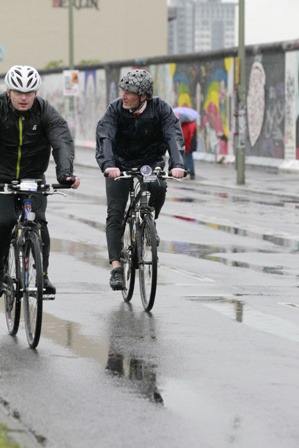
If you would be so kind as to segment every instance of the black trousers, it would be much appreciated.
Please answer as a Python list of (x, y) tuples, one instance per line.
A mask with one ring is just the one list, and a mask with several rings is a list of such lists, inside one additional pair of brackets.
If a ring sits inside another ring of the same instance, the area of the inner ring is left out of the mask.
[[(122, 224), (125, 210), (128, 199), (130, 186), (133, 181), (132, 179), (123, 179), (115, 181), (114, 179), (106, 178), (107, 215), (106, 224), (106, 234), (108, 250), (109, 262), (120, 260)], [(155, 218), (157, 219), (165, 200), (167, 188), (167, 184), (165, 180), (160, 180), (148, 184), (148, 189), (151, 193), (150, 197), (149, 204), (155, 208)]]
[[(11, 233), (14, 226), (18, 218), (18, 214), (17, 199), (15, 195), (10, 195), (0, 194), (0, 270), (3, 270), (3, 260), (9, 248)], [(42, 195), (34, 195), (34, 192), (32, 195), (32, 210), (36, 215), (35, 221), (41, 223), (41, 233), (43, 245), (43, 271), (47, 272), (49, 262), (50, 244), (50, 238), (47, 226), (46, 216), (45, 215), (47, 204), (47, 197)]]

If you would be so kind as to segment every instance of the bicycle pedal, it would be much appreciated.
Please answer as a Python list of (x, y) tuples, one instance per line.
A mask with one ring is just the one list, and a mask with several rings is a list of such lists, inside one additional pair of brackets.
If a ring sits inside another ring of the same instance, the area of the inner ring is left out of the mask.
[(48, 300), (46, 301), (53, 300), (51, 301), (55, 300), (55, 295), (51, 294), (44, 294), (43, 296), (43, 300)]

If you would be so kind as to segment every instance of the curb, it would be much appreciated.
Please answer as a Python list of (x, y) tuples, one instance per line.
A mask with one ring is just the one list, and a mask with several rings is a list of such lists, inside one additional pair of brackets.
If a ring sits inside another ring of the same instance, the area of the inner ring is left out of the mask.
[(23, 426), (21, 422), (7, 411), (7, 406), (3, 404), (3, 400), (2, 403), (0, 401), (0, 420), (1, 424), (7, 426), (7, 435), (8, 441), (17, 445), (22, 448), (39, 448), (43, 447), (43, 444), (38, 443), (35, 436), (26, 428)]

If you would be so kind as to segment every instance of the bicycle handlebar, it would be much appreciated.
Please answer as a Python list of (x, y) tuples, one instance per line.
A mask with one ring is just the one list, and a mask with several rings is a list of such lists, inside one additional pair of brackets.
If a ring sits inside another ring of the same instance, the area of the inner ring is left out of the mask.
[(36, 189), (26, 188), (28, 189), (22, 187), (22, 182), (14, 181), (10, 183), (0, 183), (0, 194), (27, 194), (38, 193), (46, 195), (51, 195), (59, 192), (56, 190), (63, 189), (70, 189), (73, 184), (61, 184), (57, 183), (49, 184), (42, 184), (37, 181)]
[[(149, 178), (153, 176), (159, 179), (173, 179), (178, 181), (182, 179), (173, 177), (170, 173), (172, 172), (163, 171), (161, 168), (156, 168), (150, 173), (152, 174), (146, 175), (142, 174), (141, 170), (139, 169), (133, 169), (125, 171), (120, 171), (120, 176), (113, 179), (118, 180), (122, 178), (128, 178), (137, 177), (139, 176), (145, 178)], [(104, 177), (108, 177), (108, 173), (104, 172)], [(187, 175), (187, 171), (184, 172), (184, 177), (188, 176)]]

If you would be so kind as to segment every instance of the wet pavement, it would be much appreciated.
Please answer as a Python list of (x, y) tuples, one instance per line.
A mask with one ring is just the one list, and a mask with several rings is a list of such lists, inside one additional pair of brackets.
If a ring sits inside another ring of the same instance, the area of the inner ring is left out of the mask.
[[(245, 184), (238, 186), (237, 179), (237, 171), (234, 163), (222, 163), (208, 162), (195, 159), (195, 167), (196, 177), (194, 181), (187, 178), (189, 185), (193, 184), (197, 184), (222, 188), (223, 187), (239, 191), (244, 193), (248, 192), (265, 193), (285, 199), (287, 197), (299, 201), (299, 171), (295, 169), (279, 168), (275, 166), (266, 166), (264, 163), (252, 165), (246, 165), (244, 171)], [(75, 164), (79, 173), (79, 166), (84, 166), (98, 168), (95, 158), (93, 149), (87, 148), (76, 148), (76, 153)]]
[[(237, 185), (237, 174), (233, 164), (219, 164), (204, 162), (198, 160), (195, 162), (197, 175), (195, 180), (184, 179), (185, 190), (180, 197), (175, 197), (172, 202), (189, 203), (198, 199), (192, 197), (192, 191), (198, 185), (204, 186), (207, 196), (213, 197), (226, 195), (236, 202), (243, 202), (246, 208), (247, 193), (251, 193), (251, 199), (263, 205), (263, 201), (279, 207), (291, 207), (295, 209), (299, 207), (299, 173), (278, 171), (274, 168), (260, 167), (245, 167), (245, 185)], [(213, 308), (239, 322), (243, 322), (254, 327), (259, 324), (258, 311), (253, 309), (242, 301), (242, 298), (228, 299), (224, 296), (215, 301), (208, 297), (201, 296), (200, 298), (190, 297), (192, 301), (200, 300), (206, 308)], [(22, 446), (33, 448), (39, 445), (30, 433), (26, 432), (18, 422), (17, 416), (10, 417), (11, 412), (6, 403), (0, 403), (0, 422), (8, 425), (10, 436)], [(121, 335), (117, 334), (113, 336), (108, 358), (107, 369), (114, 375), (126, 375), (124, 367), (124, 360), (120, 358), (113, 344)], [(94, 150), (79, 148), (76, 152), (76, 170), (80, 176), (80, 166), (93, 167), (98, 170), (94, 157)], [(243, 236), (254, 235), (254, 228), (243, 229), (231, 223), (217, 224), (220, 229), (230, 233), (238, 234)], [(195, 211), (191, 215), (180, 214), (179, 218), (193, 221), (207, 225), (215, 225), (202, 217), (199, 212)], [(228, 250), (220, 245), (210, 253), (208, 245), (201, 247), (201, 254), (205, 251), (203, 258), (215, 257), (211, 254), (217, 252), (218, 261), (221, 261), (221, 254)], [(273, 242), (279, 246), (284, 246), (288, 243), (292, 245), (293, 239), (290, 243), (288, 237), (282, 237), (280, 241), (278, 235), (264, 234), (264, 239)], [(190, 244), (179, 247), (178, 242), (175, 250), (188, 251), (189, 256), (193, 252), (197, 257), (199, 246)], [(158, 402), (163, 399), (157, 389), (145, 388), (142, 393), (151, 396), (154, 401)], [(230, 247), (231, 253), (246, 251), (246, 248)], [(150, 376), (153, 369), (151, 365), (145, 365), (144, 369)], [(291, 340), (299, 341), (299, 334), (292, 333)], [(168, 251), (167, 244), (162, 242), (160, 251)], [(88, 246), (81, 249), (86, 261)], [(276, 327), (279, 335), (279, 321), (270, 324)], [(95, 254), (91, 251), (89, 260), (94, 261)], [(52, 240), (55, 245), (68, 243)], [(85, 216), (84, 220), (92, 222), (92, 217)], [(228, 258), (223, 258), (222, 263), (229, 263)], [(260, 229), (256, 228), (256, 235), (260, 234)], [(213, 186), (213, 191), (209, 191), (209, 186)], [(64, 248), (65, 253), (71, 249)], [(285, 307), (294, 305), (286, 303)], [(223, 220), (229, 219), (224, 215)], [(73, 250), (76, 243), (72, 243)], [(76, 254), (80, 253), (76, 247)], [(135, 366), (137, 372), (140, 367)], [(252, 194), (257, 196), (252, 199)], [(171, 209), (168, 213), (174, 213)], [(103, 226), (99, 222), (97, 226)], [(276, 267), (278, 273), (280, 268)]]

